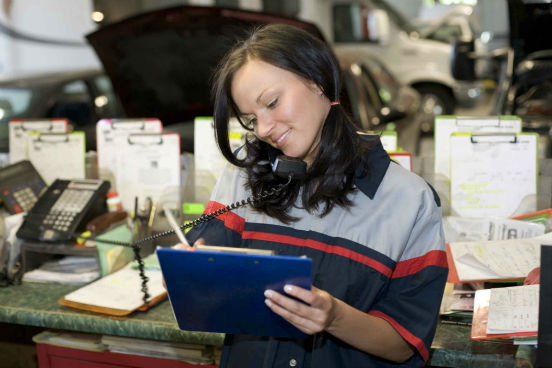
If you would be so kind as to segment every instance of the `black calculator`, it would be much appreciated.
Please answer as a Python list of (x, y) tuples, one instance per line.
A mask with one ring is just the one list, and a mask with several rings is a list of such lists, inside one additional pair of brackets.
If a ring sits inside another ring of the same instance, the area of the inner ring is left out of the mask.
[(42, 178), (30, 161), (24, 160), (0, 169), (0, 197), (4, 203), (8, 211), (12, 214), (30, 211), (40, 196), (45, 190), (47, 186)]

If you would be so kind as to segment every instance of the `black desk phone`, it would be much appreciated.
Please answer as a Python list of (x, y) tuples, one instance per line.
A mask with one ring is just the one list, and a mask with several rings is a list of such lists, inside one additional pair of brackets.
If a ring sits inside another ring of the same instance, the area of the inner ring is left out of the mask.
[(0, 197), (9, 213), (14, 214), (29, 211), (34, 205), (47, 186), (44, 181), (30, 161), (24, 160), (0, 169)]
[(67, 241), (74, 238), (75, 232), (83, 230), (87, 222), (101, 214), (107, 212), (106, 195), (110, 187), (109, 181), (87, 179), (77, 180), (61, 180), (57, 179), (38, 200), (34, 206), (28, 213), (16, 236), (26, 240), (36, 240), (46, 242), (54, 242)]

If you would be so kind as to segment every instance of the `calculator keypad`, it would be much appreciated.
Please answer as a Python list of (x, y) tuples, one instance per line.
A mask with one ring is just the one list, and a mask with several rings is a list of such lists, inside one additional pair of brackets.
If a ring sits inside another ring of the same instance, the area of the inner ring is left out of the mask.
[(22, 189), (14, 192), (13, 196), (16, 201), (20, 206), (23, 211), (29, 211), (33, 207), (37, 200), (37, 196), (30, 187), (26, 187)]

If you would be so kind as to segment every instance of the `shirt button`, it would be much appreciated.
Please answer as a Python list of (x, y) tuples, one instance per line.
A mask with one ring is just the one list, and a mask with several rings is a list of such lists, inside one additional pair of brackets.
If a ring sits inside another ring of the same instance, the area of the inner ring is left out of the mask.
[(297, 365), (297, 361), (295, 359), (291, 359), (289, 362), (289, 364), (291, 367), (295, 367)]

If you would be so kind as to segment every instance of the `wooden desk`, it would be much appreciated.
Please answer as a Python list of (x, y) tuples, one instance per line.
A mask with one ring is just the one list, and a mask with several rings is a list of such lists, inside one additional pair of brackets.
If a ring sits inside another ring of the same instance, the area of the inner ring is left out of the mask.
[[(223, 344), (224, 335), (217, 333), (195, 332), (178, 330), (169, 302), (165, 300), (147, 312), (136, 312), (126, 317), (112, 317), (76, 310), (58, 305), (57, 300), (78, 287), (74, 286), (51, 284), (22, 283), (24, 284), (0, 289), (0, 322), (22, 325), (65, 330), (167, 341), (180, 341), (195, 344), (219, 346)], [(526, 347), (518, 347), (506, 342), (482, 341), (471, 341), (470, 336), (470, 326), (439, 324), (433, 343), (428, 367), (531, 367), (534, 360), (534, 349)]]

